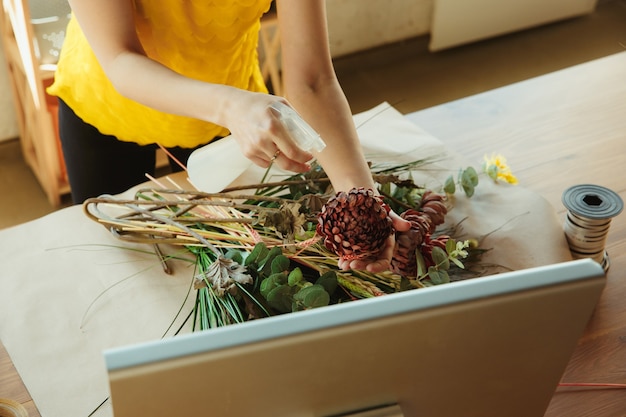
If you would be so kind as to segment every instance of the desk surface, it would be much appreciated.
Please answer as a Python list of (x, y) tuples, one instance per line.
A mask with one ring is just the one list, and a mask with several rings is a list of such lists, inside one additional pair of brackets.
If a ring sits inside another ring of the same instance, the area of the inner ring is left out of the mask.
[[(612, 56), (488, 92), (411, 114), (406, 116), (468, 159), (480, 163), (484, 154), (495, 152), (505, 155), (523, 186), (544, 196), (562, 216), (566, 212), (560, 201), (562, 193), (568, 186), (586, 183), (601, 185), (616, 191), (626, 201), (626, 184), (623, 168), (626, 163), (626, 85), (623, 81), (626, 70), (626, 51)], [(626, 271), (626, 213), (613, 218), (607, 242), (607, 248), (611, 262), (606, 289), (562, 379), (566, 382), (607, 383), (626, 383)], [(559, 388), (550, 405), (546, 417), (626, 416), (626, 391), (622, 389)], [(24, 404), (32, 417), (40, 416), (4, 349), (0, 344), (0, 397), (14, 399)]]
[[(410, 119), (471, 161), (481, 161), (484, 154), (499, 153), (504, 155), (523, 186), (540, 194), (550, 202), (563, 218), (566, 211), (560, 200), (563, 193), (571, 185), (592, 184), (604, 186), (616, 192), (626, 201), (626, 84), (626, 51), (612, 56), (408, 115)], [(600, 302), (572, 358), (563, 378), (563, 382), (592, 383), (626, 383), (626, 211), (612, 219), (606, 246), (611, 264), (607, 277), (608, 283)], [(546, 417), (578, 416), (613, 417), (626, 416), (626, 389), (559, 388), (554, 396)]]

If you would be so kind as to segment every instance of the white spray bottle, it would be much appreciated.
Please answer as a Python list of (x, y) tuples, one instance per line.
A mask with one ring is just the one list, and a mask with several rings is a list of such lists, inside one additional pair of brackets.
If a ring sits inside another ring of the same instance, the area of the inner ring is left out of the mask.
[[(190, 181), (198, 190), (209, 193), (216, 193), (225, 188), (250, 167), (253, 163), (242, 154), (238, 145), (231, 135), (193, 151), (187, 162), (187, 170)], [(298, 113), (290, 107), (282, 103), (274, 103), (271, 107), (297, 146), (306, 151), (314, 150), (319, 152), (324, 149), (325, 144), (318, 133), (300, 117)]]

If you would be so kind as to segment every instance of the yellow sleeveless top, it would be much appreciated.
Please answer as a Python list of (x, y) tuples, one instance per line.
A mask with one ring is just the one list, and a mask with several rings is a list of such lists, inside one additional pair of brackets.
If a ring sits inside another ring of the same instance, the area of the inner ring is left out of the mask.
[[(148, 56), (175, 71), (192, 78), (208, 82), (228, 85), (256, 92), (267, 92), (258, 64), (257, 47), (261, 16), (269, 9), (271, 0), (133, 0), (135, 11), (135, 19), (138, 36)], [(121, 140), (145, 144), (158, 143), (166, 147), (179, 146), (189, 148), (207, 143), (217, 136), (224, 136), (229, 133), (225, 128), (193, 118), (163, 113), (121, 96), (108, 80), (86, 40), (77, 22), (72, 18), (68, 26), (54, 81), (48, 92), (63, 99), (82, 120), (96, 127), (101, 133), (115, 136)]]

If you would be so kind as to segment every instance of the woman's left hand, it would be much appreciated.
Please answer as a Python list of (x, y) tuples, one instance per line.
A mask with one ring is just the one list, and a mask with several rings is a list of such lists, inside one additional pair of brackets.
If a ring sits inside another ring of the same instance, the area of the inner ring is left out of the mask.
[[(342, 257), (339, 258), (338, 265), (341, 270), (365, 270), (369, 272), (376, 273), (387, 271), (391, 269), (391, 261), (395, 246), (395, 233), (392, 233), (387, 239), (384, 247), (379, 253), (377, 259), (351, 260), (347, 260)], [(406, 231), (410, 229), (411, 225), (408, 221), (403, 219), (399, 215), (392, 211), (389, 214), (393, 222), (394, 231)]]

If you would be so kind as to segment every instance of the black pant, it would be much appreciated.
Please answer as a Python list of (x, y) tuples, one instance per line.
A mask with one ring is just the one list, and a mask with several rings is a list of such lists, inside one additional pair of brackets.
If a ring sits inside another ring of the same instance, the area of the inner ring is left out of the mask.
[[(59, 99), (59, 131), (65, 163), (74, 204), (81, 204), (84, 200), (104, 194), (115, 194), (120, 193), (135, 185), (147, 181), (146, 174), (154, 175), (156, 162), (156, 145), (148, 145), (144, 146), (129, 142), (120, 141), (116, 137), (102, 134), (93, 126), (86, 123), (76, 115), (72, 109), (63, 101)], [(179, 148), (167, 148), (175, 158), (185, 165), (193, 149)], [(173, 173), (183, 169), (170, 158), (170, 167)]]

